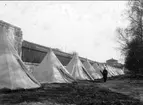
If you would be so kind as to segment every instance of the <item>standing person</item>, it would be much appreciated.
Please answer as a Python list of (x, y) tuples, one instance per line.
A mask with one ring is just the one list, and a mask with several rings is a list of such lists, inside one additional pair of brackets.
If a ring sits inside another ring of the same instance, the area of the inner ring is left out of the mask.
[(101, 71), (100, 71), (103, 76), (104, 82), (108, 81), (107, 80), (108, 71), (107, 71), (105, 67), (104, 68), (103, 72)]

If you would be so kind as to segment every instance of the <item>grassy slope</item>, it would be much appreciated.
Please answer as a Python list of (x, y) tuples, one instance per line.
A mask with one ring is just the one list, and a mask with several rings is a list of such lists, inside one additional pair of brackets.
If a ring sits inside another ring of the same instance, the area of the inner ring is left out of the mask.
[[(0, 105), (10, 105), (14, 104), (19, 105), (142, 105), (139, 100), (131, 98), (128, 97), (128, 96), (118, 93), (113, 92), (108, 89), (101, 86), (101, 82), (100, 84), (91, 82), (83, 81), (85, 82), (81, 82), (73, 84), (45, 84), (42, 88), (38, 89), (29, 90), (23, 91), (22, 90), (18, 91), (7, 91), (1, 90), (0, 93)], [(102, 84), (104, 84), (103, 82)]]

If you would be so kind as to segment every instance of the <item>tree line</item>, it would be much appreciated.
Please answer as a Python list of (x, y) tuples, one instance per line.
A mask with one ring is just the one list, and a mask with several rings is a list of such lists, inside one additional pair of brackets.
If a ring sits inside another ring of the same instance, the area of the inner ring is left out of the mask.
[(130, 71), (135, 74), (142, 73), (143, 73), (143, 0), (129, 0), (127, 4), (127, 9), (126, 11), (125, 9), (127, 18), (129, 21), (129, 23), (127, 27), (125, 28), (118, 27), (117, 30), (118, 33), (117, 36), (119, 40), (117, 41), (119, 42), (121, 47), (121, 51), (125, 58), (125, 67)]

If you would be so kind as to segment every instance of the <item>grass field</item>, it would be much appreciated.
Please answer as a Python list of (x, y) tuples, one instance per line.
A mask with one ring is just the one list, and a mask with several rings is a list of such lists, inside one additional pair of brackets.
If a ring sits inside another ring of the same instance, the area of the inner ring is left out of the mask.
[[(126, 78), (122, 77), (122, 78), (117, 77), (111, 79), (106, 83), (102, 83), (101, 80), (93, 82), (87, 81), (81, 81), (77, 83), (67, 84), (44, 84), (43, 87), (42, 87), (38, 89), (26, 90), (21, 90), (13, 91), (2, 89), (4, 90), (0, 90), (0, 105), (13, 105), (11, 104), (18, 105), (143, 105), (139, 99), (130, 94), (125, 94), (123, 93), (130, 90), (134, 91), (133, 85), (135, 85), (135, 87), (137, 87), (141, 88), (142, 84), (143, 83), (138, 83), (139, 81), (135, 79), (129, 80), (126, 76)], [(140, 92), (142, 95), (141, 91), (138, 91), (140, 95)], [(129, 93), (136, 94), (136, 92), (134, 93), (131, 92)], [(132, 87), (129, 86), (132, 85)], [(128, 82), (128, 86), (127, 84)]]
[(131, 76), (120, 76), (122, 77), (115, 78), (111, 80), (110, 79), (107, 83), (101, 84), (100, 85), (111, 90), (112, 91), (124, 94), (129, 96), (140, 100), (143, 101), (143, 76), (137, 76), (139, 77)]

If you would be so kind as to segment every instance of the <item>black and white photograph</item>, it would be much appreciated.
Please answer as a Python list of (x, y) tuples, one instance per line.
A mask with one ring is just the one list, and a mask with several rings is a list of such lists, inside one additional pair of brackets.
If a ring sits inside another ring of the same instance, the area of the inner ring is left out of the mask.
[(0, 105), (143, 105), (143, 0), (116, 0), (118, 1), (110, 0), (84, 0), (42, 0), (28, 0), (30, 1), (23, 0), (19, 1), (17, 0), (11, 1), (0, 1)]

